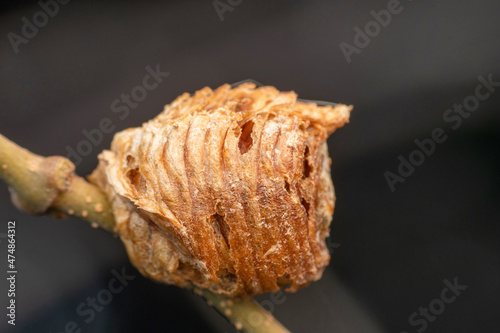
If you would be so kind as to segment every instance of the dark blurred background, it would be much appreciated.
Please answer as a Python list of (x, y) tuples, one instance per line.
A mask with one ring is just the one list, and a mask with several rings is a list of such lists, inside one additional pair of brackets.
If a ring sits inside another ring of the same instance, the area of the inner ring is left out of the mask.
[[(30, 38), (23, 38), (23, 18), (44, 24), (43, 8), (35, 1), (19, 1), (3, 5), (0, 15), (0, 133), (41, 155), (66, 155), (68, 147), (75, 149), (85, 139), (84, 131), (96, 129), (103, 118), (111, 119), (115, 131), (138, 125), (158, 114), (165, 105), (184, 92), (250, 79), (285, 90), (294, 90), (301, 98), (354, 104), (351, 122), (328, 139), (337, 199), (329, 244), (333, 259), (322, 280), (272, 305), (273, 314), (293, 332), (455, 332), (494, 333), (500, 326), (500, 188), (499, 125), (500, 87), (478, 88), (491, 96), (473, 106), (479, 76), (500, 83), (500, 1), (417, 0), (385, 1), (209, 1), (110, 1), (106, 2), (76, 1), (58, 5), (58, 11), (35, 33), (24, 28)], [(157, 284), (144, 278), (129, 264), (121, 241), (72, 217), (62, 220), (30, 216), (13, 209), (6, 186), (0, 184), (0, 236), (7, 233), (6, 221), (17, 220), (17, 315), (15, 328), (6, 323), (7, 287), (5, 278), (0, 279), (0, 332), (65, 332), (65, 326), (72, 321), (84, 332), (236, 332), (218, 313), (188, 291)], [(418, 148), (414, 141), (428, 139), (435, 128), (443, 128), (447, 141), (436, 144), (435, 151), (403, 182), (397, 182), (392, 192), (384, 175), (387, 171), (398, 174), (399, 155), (406, 159)], [(170, 74), (122, 119), (110, 108), (113, 101), (141, 84), (149, 66)], [(80, 304), (106, 288), (114, 272), (123, 270), (136, 277), (90, 320), (76, 312)], [(78, 173), (88, 175), (96, 165), (96, 154), (109, 146), (113, 134), (104, 132), (102, 141), (77, 166)], [(468, 288), (442, 309), (439, 300), (446, 284), (455, 280)], [(448, 109), (467, 100), (475, 111), (445, 121)], [(394, 11), (385, 27), (376, 22), (372, 12), (389, 8)], [(6, 271), (7, 241), (0, 237), (0, 271)], [(364, 30), (368, 23), (370, 43), (354, 27)], [(434, 306), (427, 319), (419, 310)], [(349, 64), (341, 46), (351, 52)], [(269, 305), (270, 294), (258, 298)]]

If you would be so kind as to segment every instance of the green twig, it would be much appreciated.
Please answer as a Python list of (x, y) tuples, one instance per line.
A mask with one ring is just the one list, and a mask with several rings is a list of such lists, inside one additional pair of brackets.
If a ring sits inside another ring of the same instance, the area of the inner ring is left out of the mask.
[(195, 289), (195, 293), (205, 298), (208, 304), (214, 307), (222, 314), (239, 330), (249, 333), (270, 333), (268, 332), (291, 333), (268, 312), (251, 299), (238, 299), (230, 298), (215, 294), (205, 290)]
[(19, 209), (32, 214), (64, 214), (75, 215), (90, 222), (95, 226), (99, 226), (109, 231), (113, 230), (115, 223), (111, 208), (106, 196), (96, 187), (74, 173), (75, 168), (72, 162), (64, 157), (58, 156), (44, 157), (34, 154), (12, 142), (0, 134), (0, 177), (9, 185), (9, 189), (13, 203)]

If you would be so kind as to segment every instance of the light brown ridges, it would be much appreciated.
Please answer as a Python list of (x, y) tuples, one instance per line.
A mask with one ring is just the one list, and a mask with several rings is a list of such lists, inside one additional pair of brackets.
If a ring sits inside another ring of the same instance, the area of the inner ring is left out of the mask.
[(254, 84), (244, 84), (232, 90), (227, 84), (214, 91), (206, 87), (191, 96), (184, 94), (168, 105), (162, 113), (139, 128), (129, 129), (116, 134), (110, 150), (99, 155), (100, 163), (90, 178), (109, 195), (117, 223), (117, 230), (134, 265), (145, 275), (159, 281), (184, 286), (196, 286), (231, 296), (250, 296), (287, 286), (291, 292), (319, 278), (330, 259), (325, 243), (334, 207), (334, 197), (326, 139), (335, 129), (344, 125), (348, 120), (351, 107), (343, 105), (320, 107), (312, 103), (299, 102), (294, 92), (280, 92), (272, 87), (255, 88)]

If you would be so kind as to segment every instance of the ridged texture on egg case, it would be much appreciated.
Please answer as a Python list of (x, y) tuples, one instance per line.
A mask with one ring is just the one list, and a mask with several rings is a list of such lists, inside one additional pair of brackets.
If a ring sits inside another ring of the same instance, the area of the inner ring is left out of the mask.
[(144, 275), (158, 281), (181, 286), (207, 288), (214, 292), (234, 296), (251, 296), (288, 287), (291, 292), (320, 278), (330, 259), (325, 243), (334, 208), (335, 197), (330, 174), (330, 161), (326, 140), (333, 131), (347, 123), (352, 107), (344, 105), (324, 106), (298, 101), (296, 93), (279, 91), (269, 86), (257, 88), (249, 83), (233, 88), (226, 84), (213, 91), (208, 87), (198, 91), (192, 96), (186, 93), (164, 108), (163, 112), (141, 127), (127, 129), (115, 135), (110, 149), (99, 154), (99, 166), (90, 177), (110, 198), (117, 224), (116, 228), (134, 265)]

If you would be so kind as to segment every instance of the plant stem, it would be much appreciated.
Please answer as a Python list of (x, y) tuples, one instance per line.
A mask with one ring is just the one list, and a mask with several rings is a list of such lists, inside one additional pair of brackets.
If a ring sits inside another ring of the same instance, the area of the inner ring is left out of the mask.
[[(77, 216), (88, 221), (95, 227), (101, 227), (110, 232), (114, 232), (115, 222), (108, 199), (99, 189), (74, 173), (75, 168), (71, 161), (61, 156), (41, 157), (15, 144), (0, 134), (0, 177), (8, 184), (13, 204), (19, 209), (32, 214), (49, 214), (61, 217), (66, 214)], [(248, 333), (291, 333), (283, 326), (268, 312), (251, 299), (233, 299), (204, 290), (195, 289), (195, 293), (203, 297), (238, 329)]]
[(32, 214), (44, 214), (48, 213), (61, 216), (65, 214), (77, 216), (92, 223), (93, 226), (99, 226), (112, 232), (115, 224), (111, 208), (107, 198), (99, 189), (74, 173), (75, 168), (71, 161), (64, 157), (58, 156), (43, 157), (35, 154), (15, 144), (0, 134), (0, 177), (9, 185), (9, 189), (13, 203), (19, 209)]
[(195, 293), (203, 297), (207, 300), (207, 303), (215, 308), (223, 315), (239, 330), (249, 333), (267, 333), (271, 332), (290, 333), (282, 324), (275, 319), (272, 315), (251, 299), (240, 299), (230, 298), (215, 294), (205, 290), (195, 289)]

